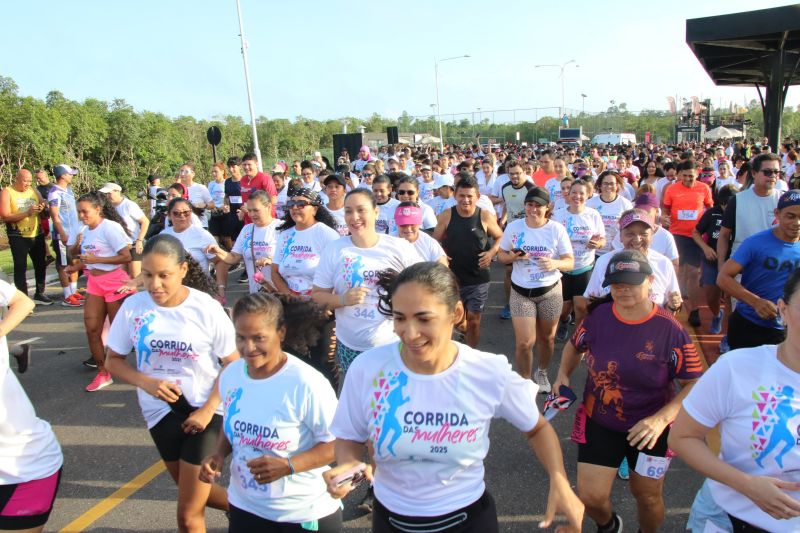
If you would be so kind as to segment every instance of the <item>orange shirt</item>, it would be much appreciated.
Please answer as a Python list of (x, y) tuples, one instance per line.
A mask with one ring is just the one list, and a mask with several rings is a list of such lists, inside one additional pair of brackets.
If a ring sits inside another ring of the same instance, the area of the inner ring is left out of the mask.
[(682, 181), (678, 180), (665, 189), (663, 203), (668, 209), (670, 220), (670, 226), (669, 231), (674, 235), (692, 237), (692, 231), (703, 213), (706, 207), (712, 207), (713, 203), (711, 191), (707, 185), (697, 180), (691, 188), (685, 186)]
[(557, 177), (556, 173), (547, 174), (543, 169), (539, 169), (532, 175), (532, 179), (535, 185), (539, 187), (545, 188), (545, 184), (552, 178)]

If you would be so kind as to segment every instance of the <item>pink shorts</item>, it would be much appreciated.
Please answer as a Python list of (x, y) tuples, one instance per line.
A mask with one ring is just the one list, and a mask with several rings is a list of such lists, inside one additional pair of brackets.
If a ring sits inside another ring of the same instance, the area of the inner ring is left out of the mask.
[(127, 297), (130, 293), (126, 292), (118, 293), (114, 292), (121, 286), (130, 279), (126, 271), (122, 267), (103, 275), (93, 275), (87, 269), (87, 290), (88, 294), (101, 297), (107, 302), (113, 302)]
[(4, 530), (23, 529), (31, 529), (44, 525), (47, 521), (52, 510), (56, 495), (59, 486), (62, 470), (60, 469), (49, 477), (18, 484), (0, 486), (0, 529)]

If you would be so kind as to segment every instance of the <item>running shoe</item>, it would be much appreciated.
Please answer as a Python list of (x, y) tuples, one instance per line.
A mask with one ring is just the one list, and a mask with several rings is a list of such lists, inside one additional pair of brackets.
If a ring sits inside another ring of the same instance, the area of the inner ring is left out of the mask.
[(539, 394), (546, 394), (551, 392), (551, 385), (548, 378), (546, 371), (541, 369), (537, 369), (535, 376), (535, 381), (539, 388)]
[(83, 305), (83, 301), (77, 298), (75, 293), (66, 298), (62, 300), (61, 305), (67, 307), (79, 307)]
[(34, 294), (33, 299), (36, 305), (48, 306), (53, 305), (54, 301), (44, 294), (38, 292)]
[(730, 347), (729, 347), (727, 335), (725, 335), (720, 342), (719, 346), (719, 350), (720, 354), (721, 355), (730, 351)]
[(559, 320), (558, 327), (556, 333), (556, 339), (559, 341), (566, 341), (569, 335), (570, 318), (568, 318), (564, 321)]
[(511, 319), (510, 305), (506, 305), (501, 311), (499, 315), (501, 319), (506, 320)]
[(374, 504), (374, 497), (373, 488), (371, 484), (367, 490), (365, 495), (361, 502), (357, 506), (357, 508), (368, 513), (372, 512)]
[(248, 275), (246, 270), (244, 270), (241, 275), (238, 281), (238, 283), (243, 284), (248, 283)]
[(229, 274), (232, 273), (234, 273), (242, 269), (243, 268), (243, 264), (244, 263), (240, 262), (235, 265), (229, 268)]
[(18, 365), (18, 372), (21, 374), (26, 372), (29, 366), (30, 361), (31, 347), (32, 346), (28, 343), (22, 345), (14, 348), (20, 349), (20, 353), (13, 353)]
[(691, 326), (696, 327), (701, 327), (701, 320), (699, 316), (699, 310), (695, 309), (689, 313), (687, 321)]
[(89, 392), (94, 392), (102, 389), (109, 385), (113, 384), (113, 380), (110, 374), (106, 371), (99, 371), (96, 375), (92, 382), (87, 386), (85, 390)]
[(82, 365), (88, 368), (92, 369), (96, 369), (99, 367), (98, 366), (95, 360), (91, 357), (90, 357), (86, 360), (82, 361)]
[(597, 531), (603, 533), (623, 533), (623, 522), (621, 517), (614, 511), (612, 515), (612, 520), (606, 526), (597, 525)]
[(76, 292), (72, 294), (76, 299), (82, 302), (86, 300), (86, 297), (80, 291), (76, 291)]
[(629, 480), (630, 477), (628, 460), (626, 456), (618, 468), (617, 475), (621, 480)]
[(722, 324), (724, 316), (724, 310), (720, 308), (718, 315), (713, 318), (711, 322), (710, 329), (710, 334), (717, 334), (721, 333), (722, 328)]

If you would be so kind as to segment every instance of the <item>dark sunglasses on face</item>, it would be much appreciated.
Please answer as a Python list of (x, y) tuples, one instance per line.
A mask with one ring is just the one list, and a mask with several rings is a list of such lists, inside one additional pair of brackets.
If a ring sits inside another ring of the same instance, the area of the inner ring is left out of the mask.
[(363, 172), (362, 175), (364, 178), (368, 178), (373, 176), (373, 174), (368, 172)]
[(781, 171), (777, 169), (762, 169), (761, 172), (767, 177), (772, 177), (773, 175), (778, 176), (781, 174)]
[(398, 190), (396, 194), (399, 195), (411, 195), (415, 194), (416, 191), (414, 190)]
[(308, 201), (302, 200), (290, 200), (286, 202), (286, 207), (291, 208), (295, 207), (302, 208), (303, 208), (312, 204)]
[(172, 216), (175, 217), (179, 218), (183, 218), (191, 216), (192, 212), (191, 210), (186, 210), (184, 211), (172, 211)]

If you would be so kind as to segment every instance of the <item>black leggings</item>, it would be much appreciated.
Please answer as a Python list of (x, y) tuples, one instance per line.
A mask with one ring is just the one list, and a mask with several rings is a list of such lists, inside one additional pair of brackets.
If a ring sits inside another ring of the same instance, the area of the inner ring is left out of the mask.
[(30, 238), (15, 236), (9, 236), (8, 240), (13, 260), (14, 274), (14, 283), (17, 289), (27, 295), (27, 283), (26, 279), (27, 257), (30, 256), (34, 269), (36, 288), (37, 293), (44, 292), (45, 288), (46, 262), (46, 258), (45, 239), (43, 234), (40, 234), (34, 238)]
[(316, 345), (309, 347), (308, 363), (320, 372), (327, 378), (334, 390), (337, 390), (338, 384), (336, 376), (335, 363), (331, 355), (335, 344), (334, 336), (335, 320), (330, 320), (320, 328), (320, 337)]
[(342, 512), (339, 508), (333, 513), (316, 521), (317, 529), (309, 529), (303, 528), (301, 523), (282, 523), (269, 520), (258, 516), (249, 512), (230, 505), (230, 516), (228, 533), (249, 533), (253, 532), (272, 533), (304, 533), (310, 531), (315, 531), (318, 533), (339, 533), (342, 529)]
[(729, 517), (733, 526), (732, 529), (734, 533), (767, 533), (767, 531), (752, 525), (733, 516), (729, 514)]
[(761, 346), (771, 344), (779, 344), (785, 340), (785, 330), (764, 327), (754, 323), (744, 317), (739, 313), (735, 311), (730, 315), (728, 327), (728, 343), (731, 350), (735, 349)]
[(447, 514), (434, 517), (412, 517), (399, 515), (388, 510), (376, 498), (374, 502), (372, 526), (372, 533), (396, 533), (402, 531), (414, 531), (420, 533), (497, 533), (499, 528), (495, 503), (491, 495), (487, 491), (476, 501), (470, 505)]

